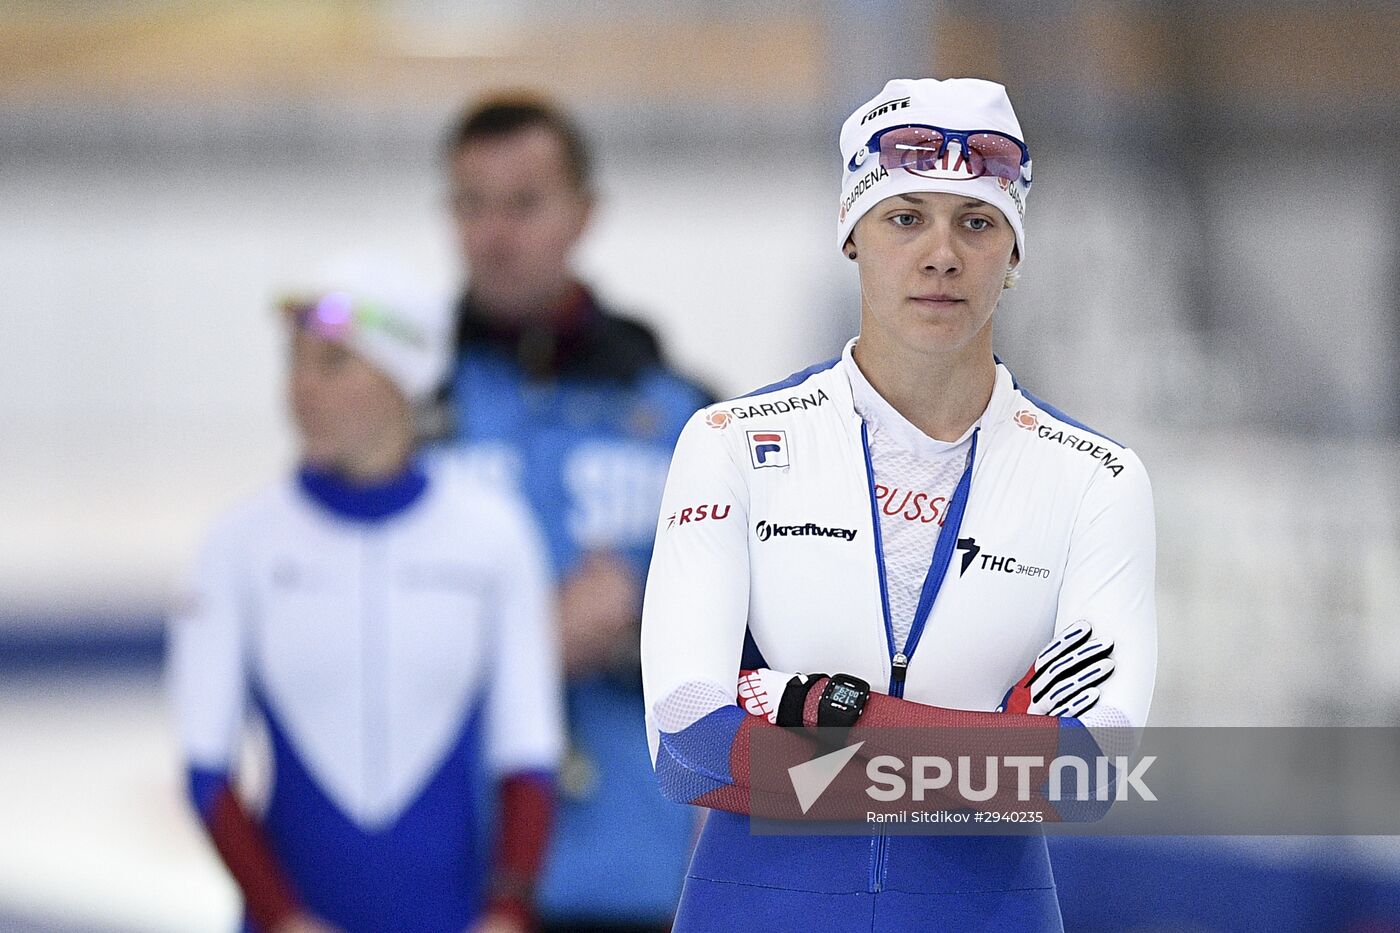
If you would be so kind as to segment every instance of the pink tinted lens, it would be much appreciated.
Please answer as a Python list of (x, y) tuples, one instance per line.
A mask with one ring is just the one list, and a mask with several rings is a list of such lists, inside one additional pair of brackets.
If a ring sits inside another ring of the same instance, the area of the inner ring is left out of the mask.
[(334, 292), (323, 295), (313, 302), (300, 303), (292, 305), (300, 327), (320, 337), (327, 339), (342, 339), (350, 331), (352, 324), (353, 301), (348, 294)]
[(1015, 181), (1019, 179), (1022, 154), (1021, 148), (1008, 137), (991, 133), (976, 133), (968, 137), (968, 147), (973, 155), (973, 168), (980, 174), (987, 174)]
[(896, 168), (909, 168), (919, 171), (929, 171), (935, 167), (944, 141), (942, 133), (927, 127), (905, 127), (886, 132), (879, 138), (880, 165), (888, 170)]

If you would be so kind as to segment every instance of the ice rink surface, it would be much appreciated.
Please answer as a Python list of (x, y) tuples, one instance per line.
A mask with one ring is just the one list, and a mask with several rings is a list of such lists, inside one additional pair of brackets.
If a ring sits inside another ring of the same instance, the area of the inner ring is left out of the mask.
[(94, 933), (110, 931), (194, 933), (232, 930), (238, 910), (235, 890), (187, 805), (181, 771), (156, 668), (144, 665), (122, 672), (83, 671), (5, 674), (0, 680), (0, 828), (0, 929), (7, 933)]

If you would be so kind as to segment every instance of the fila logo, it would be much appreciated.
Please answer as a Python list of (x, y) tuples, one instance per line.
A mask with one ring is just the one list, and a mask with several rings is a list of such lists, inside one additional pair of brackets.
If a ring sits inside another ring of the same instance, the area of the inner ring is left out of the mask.
[(778, 467), (784, 468), (790, 465), (785, 432), (780, 430), (746, 432), (753, 468)]

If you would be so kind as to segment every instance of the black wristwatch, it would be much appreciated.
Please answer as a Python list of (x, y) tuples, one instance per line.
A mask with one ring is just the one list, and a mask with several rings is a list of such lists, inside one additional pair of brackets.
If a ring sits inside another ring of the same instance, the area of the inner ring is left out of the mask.
[(830, 677), (819, 699), (817, 714), (817, 728), (827, 734), (821, 737), (826, 744), (844, 745), (846, 735), (859, 719), (870, 696), (870, 688), (867, 682), (851, 675), (838, 673)]

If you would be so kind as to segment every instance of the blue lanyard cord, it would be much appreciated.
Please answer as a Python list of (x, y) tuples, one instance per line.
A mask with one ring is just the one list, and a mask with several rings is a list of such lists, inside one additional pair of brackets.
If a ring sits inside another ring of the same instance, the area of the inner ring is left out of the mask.
[(930, 567), (923, 584), (909, 634), (901, 652), (895, 645), (889, 605), (887, 581), (873, 466), (869, 448), (867, 427), (862, 421), (862, 440), (867, 468), (877, 562), (884, 620), (891, 659), (890, 696), (902, 697), (907, 667), (921, 636), (951, 562), (967, 503), (976, 456), (980, 427), (974, 430), (965, 468), (957, 486), (934, 550)]
[(904, 653), (912, 656), (941, 587), (954, 552), (969, 495), (978, 442), (980, 427), (974, 430), (965, 468), (959, 482), (935, 548), (932, 563), (923, 585)]
[[(874, 473), (868, 438), (868, 426), (862, 418), (861, 435), (863, 451), (867, 474), (868, 493), (871, 507), (873, 538), (883, 618), (890, 654), (893, 659), (895, 652), (891, 613), (889, 602), (886, 571), (884, 559), (882, 535)], [(890, 695), (898, 695), (893, 692), (893, 682)]]

